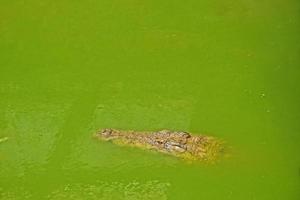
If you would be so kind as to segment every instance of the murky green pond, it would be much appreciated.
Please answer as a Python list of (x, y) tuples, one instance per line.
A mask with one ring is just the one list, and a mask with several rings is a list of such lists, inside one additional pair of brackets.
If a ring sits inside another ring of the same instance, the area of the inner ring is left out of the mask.
[[(194, 0), (188, 1), (96, 0), (76, 1), (0, 0), (0, 139), (0, 200), (47, 199), (53, 200), (136, 199), (154, 200), (167, 199), (193, 199), (280, 200), (284, 199), (295, 200), (300, 198), (300, 56), (300, 2), (296, 0), (265, 0), (261, 1), (247, 0), (228, 1)], [(198, 165), (188, 164), (169, 156), (95, 141), (91, 136), (97, 129), (107, 127), (138, 130), (157, 130), (162, 129), (183, 130), (195, 133), (204, 133), (224, 139), (232, 148), (231, 157), (215, 165)]]

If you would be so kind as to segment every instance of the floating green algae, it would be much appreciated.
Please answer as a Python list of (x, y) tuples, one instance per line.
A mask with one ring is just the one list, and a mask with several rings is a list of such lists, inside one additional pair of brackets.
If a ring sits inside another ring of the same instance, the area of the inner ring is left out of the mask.
[(80, 200), (84, 199), (89, 200), (167, 200), (167, 191), (171, 184), (157, 181), (153, 181), (143, 182), (134, 181), (129, 183), (117, 182), (99, 182), (96, 184), (71, 184), (67, 185), (63, 188), (52, 192), (46, 199), (53, 200), (63, 200), (65, 199)]

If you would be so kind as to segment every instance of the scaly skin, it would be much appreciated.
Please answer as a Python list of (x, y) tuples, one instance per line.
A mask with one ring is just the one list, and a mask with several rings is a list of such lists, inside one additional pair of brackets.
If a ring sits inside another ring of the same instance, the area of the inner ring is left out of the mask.
[(125, 146), (129, 146), (138, 147), (144, 149), (150, 149), (154, 150), (188, 160), (195, 160), (213, 162), (222, 154), (224, 149), (223, 142), (215, 138), (210, 136), (198, 135), (193, 135), (189, 133), (180, 131), (173, 131), (165, 130), (154, 132), (120, 131), (122, 130), (108, 129), (102, 129), (95, 135), (98, 139), (106, 141), (111, 141), (116, 144)]

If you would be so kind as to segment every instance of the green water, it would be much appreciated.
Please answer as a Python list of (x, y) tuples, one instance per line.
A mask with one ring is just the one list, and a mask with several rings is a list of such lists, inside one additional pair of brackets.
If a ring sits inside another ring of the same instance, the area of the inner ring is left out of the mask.
[[(230, 1), (204, 0), (178, 1), (106, 0), (98, 1), (94, 0), (76, 1), (0, 0), (0, 138), (9, 137), (0, 143), (0, 200), (18, 199), (68, 199), (156, 199), (182, 199), (291, 200), (300, 198), (300, 56), (300, 4), (298, 0), (265, 0), (261, 1), (245, 0)], [(153, 130), (164, 129), (181, 130), (212, 135), (226, 140), (232, 148), (231, 157), (211, 166), (186, 164), (175, 158), (131, 148), (118, 147), (112, 144), (95, 141), (91, 137), (95, 130), (105, 127), (139, 130)]]

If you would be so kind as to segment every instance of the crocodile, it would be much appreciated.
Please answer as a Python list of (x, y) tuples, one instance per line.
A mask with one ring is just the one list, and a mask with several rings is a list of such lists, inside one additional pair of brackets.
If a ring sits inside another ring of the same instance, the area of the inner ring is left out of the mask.
[(224, 141), (223, 141), (211, 136), (202, 135), (187, 133), (189, 132), (177, 131), (164, 130), (149, 132), (151, 131), (126, 131), (107, 128), (99, 131), (95, 134), (95, 137), (101, 140), (106, 141), (110, 141), (114, 143), (119, 145), (126, 146), (138, 147), (144, 149), (148, 149), (153, 150), (181, 158), (185, 160), (196, 161), (196, 160), (200, 161), (215, 162), (224, 152)]

